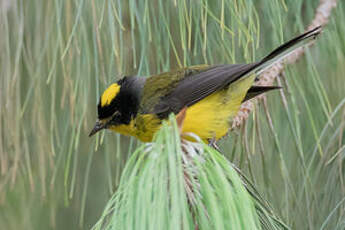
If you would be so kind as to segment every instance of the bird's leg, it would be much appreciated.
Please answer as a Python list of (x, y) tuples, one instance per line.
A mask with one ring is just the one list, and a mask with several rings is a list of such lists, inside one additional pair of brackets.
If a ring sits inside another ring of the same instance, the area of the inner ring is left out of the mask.
[(211, 147), (212, 147), (219, 152), (220, 152), (220, 150), (218, 146), (217, 147), (216, 138), (214, 137), (209, 139), (208, 140), (209, 144), (207, 144)]

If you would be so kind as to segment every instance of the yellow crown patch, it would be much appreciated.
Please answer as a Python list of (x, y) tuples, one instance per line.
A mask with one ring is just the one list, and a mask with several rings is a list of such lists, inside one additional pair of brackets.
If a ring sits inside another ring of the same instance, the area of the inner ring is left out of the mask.
[(111, 102), (116, 96), (119, 92), (120, 90), (120, 86), (118, 84), (114, 83), (115, 84), (110, 85), (104, 92), (101, 98), (101, 105), (102, 107), (110, 104)]

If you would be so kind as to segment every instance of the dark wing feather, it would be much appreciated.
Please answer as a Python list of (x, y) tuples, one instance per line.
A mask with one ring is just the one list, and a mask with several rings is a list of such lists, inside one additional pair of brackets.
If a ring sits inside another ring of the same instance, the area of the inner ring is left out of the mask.
[(204, 71), (193, 74), (180, 80), (174, 90), (168, 94), (160, 98), (160, 101), (155, 105), (154, 109), (149, 113), (154, 113), (159, 115), (162, 117), (168, 116), (167, 115), (172, 112), (177, 114), (183, 107), (190, 106), (194, 104), (203, 99), (214, 92), (227, 86), (234, 81), (238, 79), (245, 73), (256, 65), (256, 63), (250, 64), (243, 64), (225, 65), (213, 66), (208, 69)]

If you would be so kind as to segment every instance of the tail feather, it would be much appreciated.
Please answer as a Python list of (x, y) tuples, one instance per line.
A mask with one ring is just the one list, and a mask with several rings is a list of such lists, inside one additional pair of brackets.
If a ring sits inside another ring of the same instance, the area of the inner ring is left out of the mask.
[(247, 93), (245, 97), (242, 102), (242, 103), (255, 97), (261, 94), (272, 90), (281, 89), (281, 87), (277, 86), (252, 86), (247, 92)]
[[(297, 49), (309, 44), (311, 42), (321, 33), (321, 26), (319, 26), (296, 37), (280, 46), (274, 50), (260, 61), (255, 63), (252, 67), (248, 69), (242, 74), (241, 74), (240, 78), (246, 78), (252, 76), (253, 74), (257, 76), (264, 71), (290, 54)], [(248, 90), (242, 102), (244, 102), (261, 94), (275, 89), (280, 89), (280, 87), (272, 86), (251, 86)]]
[(265, 62), (269, 60), (275, 59), (276, 57), (280, 57), (285, 54), (289, 54), (292, 51), (307, 44), (316, 38), (321, 32), (321, 26), (318, 26), (313, 29), (306, 32), (294, 38), (280, 46), (274, 50), (268, 55), (261, 60), (261, 62)]
[(307, 45), (311, 43), (321, 32), (322, 28), (323, 27), (319, 26), (298, 36), (285, 43), (274, 50), (260, 61), (256, 63), (256, 65), (252, 68), (248, 70), (248, 72), (243, 75), (241, 76), (243, 76), (254, 73), (254, 74), (258, 75), (270, 67), (274, 64), (280, 61), (287, 56), (297, 49)]

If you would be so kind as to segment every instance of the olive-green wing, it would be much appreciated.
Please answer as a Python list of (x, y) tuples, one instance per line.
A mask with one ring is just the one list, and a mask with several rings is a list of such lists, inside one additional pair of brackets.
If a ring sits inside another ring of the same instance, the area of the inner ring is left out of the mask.
[(166, 117), (170, 112), (177, 113), (184, 107), (190, 106), (206, 97), (214, 92), (227, 86), (245, 74), (254, 67), (256, 63), (251, 64), (240, 64), (228, 65), (206, 66), (202, 66), (202, 68), (194, 67), (186, 68), (181, 72), (167, 73), (163, 75), (153, 76), (146, 81), (143, 95), (150, 97), (144, 99), (141, 103), (142, 113), (154, 113), (159, 115), (162, 117)]
[(148, 77), (142, 90), (141, 96), (141, 100), (140, 104), (139, 113), (154, 113), (155, 109), (155, 106), (161, 103), (161, 99), (166, 96), (172, 93), (176, 88), (184, 79), (188, 78), (193, 75), (197, 74), (213, 67), (206, 65), (197, 65), (191, 67), (181, 68), (173, 71), (167, 72), (162, 73)]

